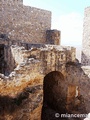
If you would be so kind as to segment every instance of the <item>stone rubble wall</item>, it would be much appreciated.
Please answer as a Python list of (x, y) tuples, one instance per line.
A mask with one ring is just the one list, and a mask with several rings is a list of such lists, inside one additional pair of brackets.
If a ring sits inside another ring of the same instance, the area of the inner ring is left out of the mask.
[(24, 6), (23, 4), (19, 4), (18, 1), (11, 1), (13, 2), (7, 1), (0, 1), (0, 7), (1, 5), (0, 10), (0, 32), (1, 36), (2, 34), (6, 35), (3, 37), (8, 37), (9, 39), (18, 40), (23, 40), (24, 42), (39, 43), (45, 43), (46, 41), (46, 30), (52, 29), (51, 28), (51, 12), (49, 11), (44, 10), (28, 6)]
[[(69, 88), (70, 85), (77, 86), (79, 91), (79, 95), (76, 99), (76, 102), (73, 102), (77, 104), (79, 102), (80, 102), (80, 106), (77, 105), (78, 109), (77, 107), (78, 110), (76, 111), (79, 111), (82, 115), (82, 113), (86, 114), (89, 113), (90, 109), (89, 103), (90, 101), (89, 97), (90, 99), (90, 94), (89, 90), (90, 86), (90, 67), (84, 66), (80, 67), (82, 66), (75, 65), (71, 65), (69, 63), (66, 67), (67, 74), (66, 75), (66, 84)], [(69, 104), (70, 106), (70, 103)], [(74, 110), (74, 107), (73, 108)]]
[[(58, 61), (58, 66), (57, 71), (61, 71), (65, 70), (65, 65), (63, 64), (67, 63), (67, 62), (72, 60), (72, 62), (75, 58), (74, 56), (72, 59), (72, 55), (70, 59), (66, 59), (68, 58), (68, 56), (65, 52), (67, 51), (67, 48), (61, 48), (63, 47), (58, 48), (55, 46), (51, 45), (49, 46), (47, 45), (46, 47), (42, 48), (33, 48), (29, 50), (27, 50), (23, 47), (13, 46), (11, 48), (11, 52), (13, 52), (12, 56), (13, 56), (14, 59), (17, 64), (17, 66), (9, 76), (7, 76), (1, 75), (0, 77), (2, 82), (1, 83), (2, 86), (5, 78), (5, 82), (8, 82), (9, 79), (11, 84), (14, 81), (19, 81), (15, 83), (17, 84), (21, 81), (24, 76), (27, 80), (26, 81), (32, 78), (33, 80), (33, 75), (36, 76), (41, 74), (42, 77), (44, 75), (51, 71), (55, 71), (57, 64), (56, 66), (55, 62)], [(72, 48), (69, 48), (68, 54), (70, 51), (71, 53)], [(2, 88), (3, 92), (7, 90)], [(61, 55), (63, 55), (63, 59), (62, 59)], [(70, 52), (69, 56), (69, 58), (71, 54)], [(61, 67), (62, 66), (64, 65), (64, 67)], [(45, 63), (46, 65), (46, 66), (44, 65)], [(6, 86), (9, 87), (9, 85)], [(57, 55), (56, 53), (57, 50)], [(57, 56), (54, 55), (56, 54)], [(50, 63), (50, 67), (49, 65)], [(46, 72), (45, 70), (46, 68)], [(60, 67), (60, 70), (59, 68)], [(14, 85), (15, 87), (15, 84)], [(12, 95), (12, 92), (11, 93)]]
[[(65, 81), (65, 85), (63, 86), (66, 91), (65, 95), (67, 95), (69, 85), (70, 86), (78, 86), (80, 92), (78, 98), (75, 98), (75, 101), (69, 101), (68, 109), (69, 107), (73, 113), (75, 109), (78, 113), (87, 113), (90, 111), (89, 102), (89, 87), (90, 77), (89, 72), (90, 72), (89, 68), (85, 68), (80, 66), (79, 64), (75, 62), (75, 48), (71, 47), (65, 47), (54, 45), (44, 45), (40, 47), (40, 45), (31, 47), (31, 49), (27, 50), (23, 47), (18, 47), (20, 46), (12, 45), (11, 48), (12, 55), (17, 65), (17, 67), (13, 70), (9, 76), (5, 76), (2, 74), (0, 74), (0, 94), (1, 96), (0, 101), (2, 98), (2, 96), (8, 96), (4, 99), (10, 98), (12, 100), (16, 101), (24, 95), (25, 99), (24, 98), (18, 107), (18, 104), (20, 103), (14, 102), (14, 103), (17, 109), (17, 111), (15, 111), (12, 113), (7, 113), (2, 117), (6, 117), (10, 120), (11, 120), (11, 117), (14, 120), (18, 119), (25, 120), (29, 120), (30, 118), (40, 120), (40, 118), (42, 107), (42, 97), (43, 95), (42, 90), (43, 80), (46, 74), (53, 71), (58, 71), (62, 73), (64, 77)], [(39, 118), (37, 118), (37, 115), (34, 116), (35, 113), (39, 114)], [(29, 94), (29, 97), (27, 97), (27, 94)], [(69, 98), (67, 99), (71, 99), (73, 98)], [(72, 104), (73, 102), (73, 106)], [(78, 107), (78, 111), (77, 109)]]
[[(0, 119), (13, 120), (19, 120), (17, 119), (24, 120), (30, 120), (33, 115), (34, 110), (41, 105), (42, 101), (42, 87), (43, 75), (41, 74), (40, 73), (38, 68), (40, 64), (41, 63), (37, 60), (33, 59), (30, 60), (30, 58), (28, 61), (24, 61), (24, 63), (19, 64), (14, 70), (8, 77), (3, 75), (4, 74), (0, 74), (0, 103), (3, 103), (1, 104), (0, 105)], [(41, 113), (41, 109), (43, 109), (40, 107), (38, 112), (39, 116)], [(36, 119), (39, 120), (40, 120), (40, 116), (39, 117), (39, 119), (36, 115)]]
[[(34, 47), (28, 50), (27, 50), (23, 47), (16, 46), (12, 45), (14, 46), (11, 46), (11, 50), (13, 58), (17, 64), (16, 68), (11, 72), (9, 76), (5, 76), (2, 74), (0, 74), (0, 100), (4, 102), (3, 103), (5, 102), (5, 104), (2, 104), (1, 108), (5, 108), (2, 110), (3, 116), (1, 113), (0, 118), (1, 119), (15, 120), (17, 119), (24, 120), (35, 119), (40, 120), (41, 113), (42, 107), (42, 101), (43, 95), (42, 88), (44, 76), (49, 72), (54, 71), (52, 70), (62, 71), (63, 75), (65, 72), (65, 64), (66, 62), (75, 60), (75, 56), (72, 55), (75, 54), (75, 49), (70, 47), (66, 48), (67, 47), (62, 47), (54, 45), (45, 45), (44, 47), (40, 47), (40, 46), (37, 48)], [(33, 116), (37, 113), (39, 115), (37, 119), (37, 117)], [(58, 64), (54, 64), (57, 62), (58, 60)], [(11, 109), (14, 108), (13, 110)], [(14, 112), (9, 112), (12, 111)], [(8, 107), (8, 111), (7, 109)]]
[[(33, 58), (37, 60), (40, 60), (41, 66), (40, 64), (41, 70), (41, 72), (44, 74), (49, 73), (51, 71), (55, 71), (55, 70), (59, 71), (63, 71), (61, 72), (65, 71), (65, 64), (70, 61), (75, 61), (75, 48), (71, 47), (66, 47), (51, 45), (45, 45), (45, 46), (38, 48), (37, 46), (33, 48), (32, 46), (31, 49), (27, 50), (26, 51), (24, 47), (20, 47), (20, 48), (16, 46), (13, 46), (11, 47), (12, 55), (16, 63), (16, 64), (20, 64), (22, 62), (26, 59), (26, 60), (30, 58), (30, 59), (32, 58), (33, 60)], [(14, 47), (16, 48), (13, 48)]]
[(47, 30), (46, 33), (46, 42), (47, 44), (60, 45), (60, 44), (61, 40), (60, 42), (61, 32), (57, 30)]
[(0, 2), (3, 4), (15, 5), (19, 5), (17, 6), (22, 5), (23, 5), (23, 0), (1, 0)]
[[(25, 43), (22, 41), (18, 41), (12, 40), (6, 39), (8, 40), (0, 39), (1, 43), (0, 44), (4, 44), (5, 45), (4, 48), (4, 58), (7, 64), (6, 74), (7, 72), (9, 73), (22, 61), (25, 59), (25, 55), (31, 58), (35, 58), (36, 60), (36, 58), (41, 60), (41, 65), (43, 69), (43, 72), (44, 70), (47, 74), (49, 71), (61, 69), (61, 65), (63, 70), (66, 67), (64, 66), (66, 62), (70, 61), (74, 61), (76, 57), (76, 49), (72, 47), (64, 47), (55, 45), (43, 44), (37, 44)], [(20, 49), (16, 47), (16, 49), (13, 48), (13, 49), (11, 49), (12, 47), (11, 46), (13, 45), (20, 46)], [(22, 51), (26, 51), (26, 53), (24, 52), (24, 55)], [(45, 67), (42, 66), (44, 65)], [(23, 54), (23, 56), (21, 55)], [(14, 52), (13, 50), (14, 49)]]

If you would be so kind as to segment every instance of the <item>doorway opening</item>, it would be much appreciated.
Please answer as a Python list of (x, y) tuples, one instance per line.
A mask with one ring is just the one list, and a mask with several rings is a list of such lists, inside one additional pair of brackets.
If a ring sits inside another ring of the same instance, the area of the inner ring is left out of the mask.
[(53, 71), (49, 73), (44, 77), (43, 90), (43, 96), (44, 94), (43, 100), (42, 115), (42, 120), (46, 120), (48, 119), (52, 120), (53, 118), (54, 117), (50, 115), (52, 114), (53, 116), (52, 111), (60, 112), (58, 113), (62, 114), (60, 113), (66, 113), (66, 108), (65, 110), (66, 102), (66, 87), (64, 86), (65, 84), (64, 76), (61, 72), (57, 71)]
[(4, 58), (4, 45), (2, 44), (0, 44), (0, 73), (4, 74), (5, 73), (5, 69), (6, 65)]

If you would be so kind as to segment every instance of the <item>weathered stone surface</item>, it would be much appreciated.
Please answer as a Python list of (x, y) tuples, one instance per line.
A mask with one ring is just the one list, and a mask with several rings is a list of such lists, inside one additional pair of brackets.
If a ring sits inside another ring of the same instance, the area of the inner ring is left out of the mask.
[(60, 33), (61, 35), (60, 31), (56, 30), (47, 30), (46, 33), (46, 43), (49, 44), (60, 45), (60, 38), (61, 37)]
[[(14, 120), (19, 119), (23, 120), (27, 119), (35, 119), (35, 117), (35, 115), (33, 118), (33, 113), (34, 115), (36, 110), (37, 112), (37, 114), (40, 115), (37, 119), (36, 117), (37, 120), (40, 120), (42, 106), (42, 94), (43, 96), (42, 90), (43, 80), (45, 75), (51, 71), (56, 70), (57, 67), (57, 71), (62, 71), (63, 75), (64, 74), (66, 69), (65, 67), (65, 63), (75, 60), (75, 49), (73, 48), (67, 47), (63, 47), (52, 45), (45, 45), (44, 47), (34, 48), (27, 50), (23, 47), (20, 47), (15, 45), (11, 47), (11, 53), (16, 64), (17, 65), (13, 72), (12, 71), (8, 77), (7, 75), (7, 77), (2, 74), (0, 76), (1, 80), (0, 81), (0, 93), (1, 97), (0, 100), (6, 103), (7, 104), (5, 104), (8, 108), (11, 103), (11, 105), (10, 109), (6, 110), (6, 107), (1, 104), (1, 108), (4, 107), (3, 111), (2, 109), (2, 113), (3, 115), (4, 110), (6, 114), (2, 116), (1, 115), (2, 119), (7, 119), (5, 118), (6, 116), (9, 120), (13, 119)], [(12, 110), (12, 104), (15, 109), (15, 111), (12, 111)], [(10, 111), (11, 111), (13, 112), (11, 114)], [(57, 65), (56, 63), (55, 61), (57, 61)], [(55, 89), (59, 92), (59, 90)], [(7, 102), (5, 101), (8, 101), (8, 104)], [(33, 102), (30, 101), (32, 100)], [(22, 111), (23, 109), (23, 113)]]
[[(17, 119), (24, 120), (30, 120), (33, 116), (35, 113), (32, 112), (37, 111), (37, 114), (39, 114), (39, 117), (35, 116), (34, 115), (34, 119), (40, 120), (41, 107), (39, 108), (37, 107), (41, 106), (42, 102), (42, 89), (41, 85), (37, 85), (32, 87), (33, 86), (28, 85), (28, 87), (27, 87), (19, 94), (15, 96), (12, 96), (12, 97), (8, 95), (9, 96), (0, 96), (0, 120), (2, 119), (5, 120), (5, 119), (8, 120), (19, 120)], [(35, 110), (38, 108), (39, 111)], [(16, 88), (15, 90), (17, 90)]]
[[(58, 113), (61, 115), (62, 112), (63, 114), (63, 111), (63, 110), (60, 111), (61, 108), (62, 110), (62, 105), (66, 111), (64, 113), (79, 114), (86, 114), (88, 113), (90, 109), (89, 104), (89, 85), (90, 77), (87, 76), (83, 70), (85, 69), (83, 67), (83, 69), (78, 65), (74, 63), (75, 64), (66, 64), (66, 71), (65, 69), (66, 74), (62, 74), (64, 75), (64, 79), (61, 83), (60, 80), (61, 80), (59, 76), (59, 78), (54, 75), (54, 79), (53, 80), (53, 75), (50, 76), (50, 73), (46, 75), (46, 77), (44, 79), (44, 86), (48, 86), (46, 87), (44, 87), (44, 100), (42, 112), (42, 120), (47, 120), (49, 117), (49, 120), (57, 120), (64, 119), (69, 120), (67, 119), (74, 120), (80, 120), (84, 119), (83, 117), (81, 118), (75, 117), (77, 118), (60, 118), (60, 116), (58, 118), (55, 117), (55, 114)], [(62, 99), (63, 99), (63, 101), (61, 106), (57, 101), (56, 103), (56, 100)], [(55, 108), (54, 105), (56, 105), (56, 104), (59, 106)], [(55, 100), (54, 97), (55, 96), (57, 96), (57, 99)], [(59, 92), (57, 95), (57, 91), (59, 88)], [(61, 85), (63, 87), (60, 91)], [(57, 82), (56, 83), (53, 81), (57, 80)], [(55, 84), (57, 89), (54, 88)], [(48, 99), (51, 102), (47, 102)], [(64, 100), (63, 98), (63, 94), (64, 96)], [(64, 101), (65, 99), (65, 103), (64, 105)], [(59, 111), (58, 108), (59, 107), (60, 107)], [(84, 82), (85, 84), (82, 83)], [(49, 94), (52, 93), (54, 94)], [(46, 78), (48, 79), (45, 79)]]
[(28, 6), (23, 5), (23, 1), (17, 0), (13, 1), (15, 0), (9, 0), (11, 1), (6, 0), (6, 1), (1, 0), (0, 3), (0, 33), (2, 38), (4, 38), (8, 37), (9, 39), (16, 40), (23, 40), (24, 42), (39, 43), (37, 42), (41, 43), (45, 43), (46, 41), (46, 30), (52, 29), (51, 28), (51, 12), (49, 11), (44, 10)]
[[(41, 113), (44, 109), (47, 114), (46, 119), (52, 120), (54, 119), (56, 120), (55, 115), (57, 112), (61, 114), (62, 112), (65, 113), (65, 111), (71, 113), (85, 113), (89, 112), (89, 99), (88, 97), (90, 93), (86, 91), (88, 91), (90, 78), (88, 69), (84, 67), (81, 68), (80, 64), (76, 61), (75, 54), (75, 48), (69, 47), (65, 47), (54, 45), (45, 45), (42, 47), (33, 47), (27, 51), (24, 47), (20, 47), (15, 45), (11, 47), (11, 53), (17, 65), (15, 69), (11, 72), (9, 76), (4, 76), (4, 74), (0, 74), (0, 99), (2, 103), (1, 106), (1, 110), (3, 107), (3, 109), (1, 115), (1, 119), (11, 120), (11, 119), (15, 120), (20, 119), (27, 120), (31, 119), (32, 120), (36, 119), (39, 120), (41, 119)], [(43, 79), (44, 81), (44, 94), (43, 109), (42, 107), (43, 91), (42, 93)], [(11, 106), (15, 107), (15, 111), (12, 111)], [(42, 115), (43, 119), (42, 120), (45, 118), (44, 113)], [(38, 118), (36, 118), (36, 114), (38, 115)], [(55, 74), (51, 74), (49, 73), (54, 73), (55, 70)], [(7, 111), (6, 107), (9, 107)], [(2, 115), (4, 112), (6, 114)], [(6, 106), (2, 106), (5, 104)], [(35, 115), (33, 118), (34, 113)], [(7, 117), (8, 119), (5, 118)], [(51, 118), (54, 117), (53, 119)]]
[[(17, 0), (13, 1), (13, 0), (8, 1), (8, 0), (5, 1), (1, 0), (0, 3), (1, 8), (0, 9), (0, 49), (0, 55), (1, 61), (0, 86), (0, 120), (58, 120), (82, 120), (82, 118), (63, 118), (55, 116), (58, 112), (61, 116), (61, 113), (68, 113), (79, 114), (86, 113), (90, 112), (90, 94), (89, 90), (90, 86), (90, 72), (89, 67), (81, 67), (81, 64), (77, 61), (75, 56), (76, 52), (74, 47), (69, 47), (59, 46), (60, 35), (60, 31), (56, 30), (50, 30), (51, 24), (51, 12), (23, 5), (23, 0)], [(86, 56), (89, 58), (89, 52), (87, 53), (89, 46), (89, 41), (84, 47), (83, 51), (86, 55), (83, 59), (86, 65), (89, 61)], [(85, 10), (89, 12), (89, 7)], [(87, 14), (87, 18), (89, 19), (89, 15)], [(83, 35), (86, 37), (88, 33)], [(87, 38), (83, 44), (88, 40)], [(89, 29), (87, 26), (85, 29)], [(41, 116), (42, 113), (42, 118)]]
[(82, 64), (83, 65), (87, 66), (90, 65), (90, 51), (89, 53), (90, 47), (90, 21), (89, 23), (90, 19), (90, 7), (86, 7), (88, 8), (85, 8), (84, 17), (83, 31), (83, 39), (82, 43), (83, 47), (82, 52), (82, 56), (81, 60)]

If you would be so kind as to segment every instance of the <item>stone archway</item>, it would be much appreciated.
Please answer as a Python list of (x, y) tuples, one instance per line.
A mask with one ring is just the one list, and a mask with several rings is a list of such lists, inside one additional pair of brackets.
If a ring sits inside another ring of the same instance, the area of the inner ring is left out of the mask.
[(49, 73), (44, 77), (43, 90), (44, 96), (43, 100), (42, 115), (42, 120), (56, 120), (57, 118), (55, 117), (55, 113), (57, 113), (58, 111), (59, 114), (66, 113), (66, 93), (67, 95), (66, 90), (67, 87), (64, 86), (66, 85), (65, 82), (64, 76), (61, 72), (57, 71), (54, 71)]

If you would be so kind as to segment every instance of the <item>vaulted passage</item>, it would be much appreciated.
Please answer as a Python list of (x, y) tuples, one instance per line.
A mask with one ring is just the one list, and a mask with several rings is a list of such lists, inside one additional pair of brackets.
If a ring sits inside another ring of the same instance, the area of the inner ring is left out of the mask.
[(45, 76), (44, 81), (44, 88), (43, 86), (44, 92), (44, 102), (48, 103), (46, 104), (48, 105), (53, 109), (58, 110), (56, 109), (61, 110), (62, 107), (63, 110), (63, 106), (61, 104), (60, 107), (61, 105), (60, 109), (58, 105), (59, 103), (60, 105), (63, 100), (64, 103), (63, 98), (65, 97), (64, 94), (64, 77), (62, 73), (55, 71), (54, 71), (50, 73)]
[(66, 90), (64, 77), (62, 73), (57, 71), (52, 71), (54, 72), (51, 72), (44, 77), (43, 91), (44, 93), (43, 105), (42, 112), (42, 120), (49, 120), (47, 119), (51, 120), (55, 120), (58, 118), (55, 118), (55, 113), (58, 112), (61, 114), (62, 113), (66, 113), (66, 107), (65, 109), (66, 101)]
[[(81, 94), (80, 96), (80, 90), (79, 86), (72, 84), (67, 84), (67, 82), (64, 77), (64, 76), (61, 72), (55, 71), (49, 73), (44, 77), (43, 90), (43, 103), (41, 120), (68, 120), (68, 117), (64, 118), (66, 117), (62, 118), (61, 115), (64, 114), (69, 113), (73, 114), (77, 113), (75, 114), (85, 113), (85, 107), (83, 102), (84, 100), (82, 96)], [(59, 113), (60, 116), (58, 117), (54, 115), (57, 113)], [(80, 118), (76, 118), (74, 119), (73, 120), (81, 120)], [(71, 120), (72, 120), (72, 116), (70, 119)]]

